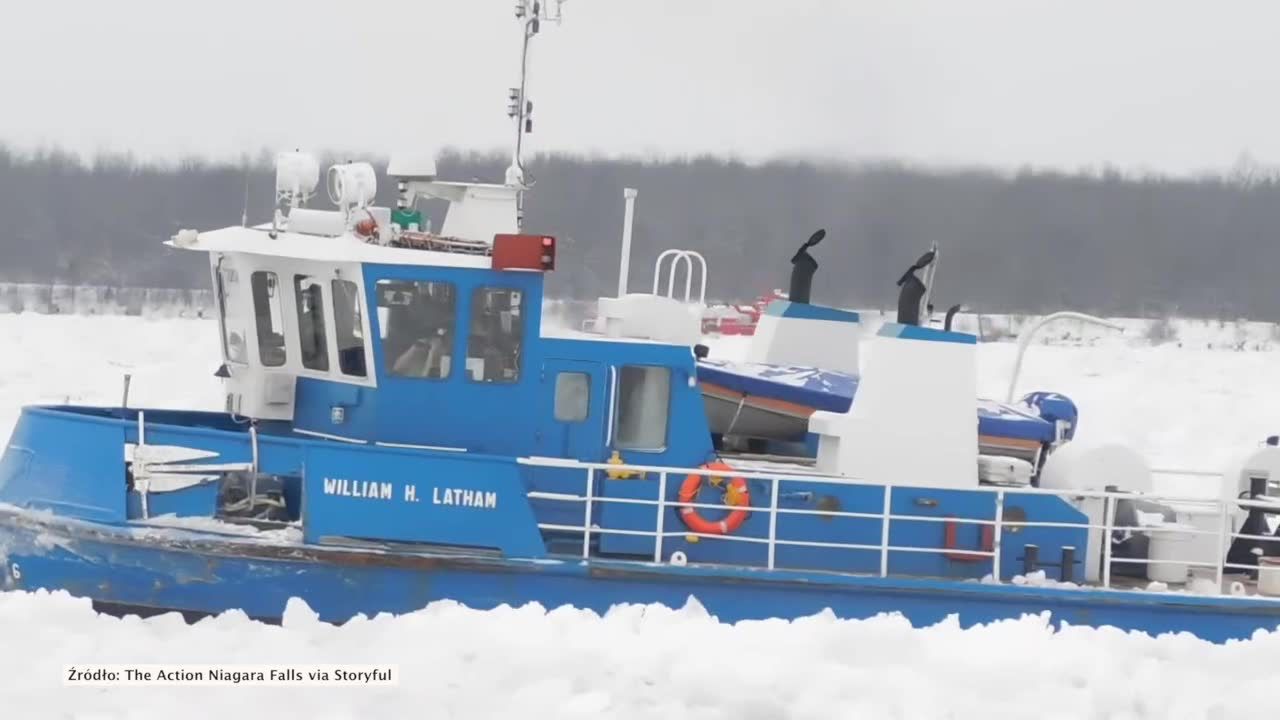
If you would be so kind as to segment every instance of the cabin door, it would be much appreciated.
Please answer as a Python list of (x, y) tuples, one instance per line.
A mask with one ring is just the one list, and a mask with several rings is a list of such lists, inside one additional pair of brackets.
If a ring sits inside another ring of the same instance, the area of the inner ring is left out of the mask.
[(541, 375), (541, 410), (539, 438), (539, 454), (550, 457), (557, 457), (587, 461), (600, 461), (604, 459), (605, 445), (605, 430), (608, 419), (607, 392), (608, 373), (604, 364), (593, 361), (549, 359), (544, 362)]

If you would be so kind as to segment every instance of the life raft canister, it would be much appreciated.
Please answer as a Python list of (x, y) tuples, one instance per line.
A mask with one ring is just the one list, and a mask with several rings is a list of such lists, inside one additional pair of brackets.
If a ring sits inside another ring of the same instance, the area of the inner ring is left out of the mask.
[[(724, 503), (736, 508), (721, 520), (711, 521), (704, 518), (692, 507), (681, 507), (679, 511), (681, 519), (688, 528), (696, 533), (714, 535), (724, 535), (736, 531), (745, 521), (749, 513), (750, 493), (746, 480), (740, 477), (732, 477), (725, 488), (724, 495)], [(689, 474), (680, 488), (678, 498), (680, 503), (689, 503), (694, 502), (707, 475)], [(702, 465), (703, 469), (721, 471), (727, 473), (732, 472), (732, 467), (722, 462), (717, 461)], [(724, 484), (724, 477), (711, 475), (711, 484), (718, 486)]]

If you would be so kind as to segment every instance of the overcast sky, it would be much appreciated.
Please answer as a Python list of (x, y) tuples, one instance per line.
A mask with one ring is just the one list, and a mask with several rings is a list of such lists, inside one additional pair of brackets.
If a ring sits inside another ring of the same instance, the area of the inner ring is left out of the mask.
[[(568, 0), (562, 26), (547, 26), (534, 43), (530, 96), (536, 105), (532, 147), (614, 155), (714, 153), (753, 159), (796, 154), (840, 158), (899, 158), (926, 164), (1031, 165), (1075, 169), (1108, 163), (1127, 169), (1179, 173), (1228, 168), (1246, 151), (1260, 162), (1280, 164), (1280, 95), (1276, 87), (1280, 2), (1135, 0)], [(402, 147), (500, 148), (510, 143), (505, 90), (515, 82), (519, 33), (509, 0), (134, 0), (88, 1), (3, 0), (0, 4), (0, 141), (18, 146), (57, 145), (78, 151), (130, 150), (141, 156), (230, 155), (262, 149), (337, 148), (385, 154)]]

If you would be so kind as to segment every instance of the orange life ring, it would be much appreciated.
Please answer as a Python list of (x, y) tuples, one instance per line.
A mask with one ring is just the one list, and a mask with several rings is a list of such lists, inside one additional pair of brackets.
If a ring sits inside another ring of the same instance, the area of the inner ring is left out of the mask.
[[(722, 519), (717, 521), (710, 521), (700, 516), (694, 508), (685, 506), (679, 509), (681, 519), (690, 530), (700, 534), (719, 535), (729, 534), (740, 528), (749, 514), (750, 494), (746, 480), (740, 477), (731, 477), (725, 492), (725, 504), (737, 507)], [(680, 489), (678, 497), (680, 503), (690, 503), (695, 501), (706, 475), (690, 474), (685, 479)], [(733, 468), (722, 462), (717, 461), (702, 465), (703, 469), (731, 472)], [(718, 485), (724, 478), (713, 477), (712, 482)]]

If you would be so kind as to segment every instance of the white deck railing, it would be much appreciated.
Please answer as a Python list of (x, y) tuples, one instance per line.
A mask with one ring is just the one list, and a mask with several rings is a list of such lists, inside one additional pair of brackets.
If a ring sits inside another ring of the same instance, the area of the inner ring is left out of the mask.
[[(581, 557), (591, 558), (591, 537), (609, 534), (655, 538), (653, 562), (662, 563), (665, 538), (692, 537), (767, 545), (766, 568), (774, 570), (778, 546), (803, 546), (880, 552), (879, 577), (889, 576), (889, 553), (949, 553), (990, 559), (993, 577), (999, 578), (1004, 534), (1009, 526), (1101, 530), (1100, 585), (1105, 588), (1112, 588), (1111, 562), (1146, 565), (1168, 564), (1211, 569), (1219, 592), (1223, 592), (1223, 580), (1228, 571), (1257, 571), (1259, 566), (1225, 562), (1233, 539), (1277, 540), (1271, 535), (1248, 535), (1232, 530), (1237, 508), (1277, 508), (1276, 502), (1091, 490), (1056, 490), (1026, 487), (980, 485), (963, 491), (994, 494), (996, 502), (993, 520), (958, 517), (899, 514), (891, 512), (895, 486), (868, 483), (848, 478), (817, 473), (789, 473), (780, 471), (736, 469), (732, 471), (575, 461), (556, 458), (530, 457), (518, 460), (522, 465), (583, 470), (585, 490), (582, 494), (529, 491), (529, 499), (583, 504), (582, 525), (539, 523), (542, 530), (582, 533)], [(723, 504), (667, 501), (668, 475), (728, 476), (769, 482), (769, 505), (744, 508), (753, 513), (768, 513), (769, 521), (767, 537), (704, 534), (682, 527), (673, 531), (664, 527), (668, 508), (725, 510), (737, 507)], [(1164, 531), (1185, 535), (1216, 537), (1214, 563), (1195, 558), (1112, 558), (1112, 533), (1120, 530), (1162, 532), (1159, 525), (1117, 525), (1114, 520), (1118, 500), (1140, 500), (1200, 507), (1217, 515), (1215, 529), (1202, 529), (1180, 524)], [(779, 508), (778, 500), (783, 483), (812, 483), (882, 488), (883, 502), (879, 512), (855, 512), (819, 509)], [(798, 515), (879, 520), (882, 531), (877, 545), (778, 538), (777, 529), (779, 515)], [(993, 527), (991, 550), (890, 545), (890, 526), (895, 521), (950, 523)], [(1038, 521), (1005, 518), (1006, 497), (1010, 495), (1048, 495), (1074, 501), (1099, 498), (1103, 503), (1103, 523)], [(596, 473), (611, 471), (657, 475), (657, 499), (602, 497), (594, 493)], [(590, 523), (595, 503), (610, 503), (654, 506), (656, 518), (653, 530), (606, 528)], [(1222, 476), (1218, 472), (1157, 470), (1155, 474)], [(1077, 557), (1088, 569), (1090, 559), (1088, 551)], [(1084, 577), (1073, 577), (1074, 582), (1085, 584)], [(910, 485), (911, 490), (930, 489)]]
[[(656, 260), (653, 277), (652, 295), (658, 296), (663, 263), (667, 257), (673, 257), (669, 269), (666, 297), (675, 299), (675, 282), (678, 264), (683, 262), (686, 270), (685, 292), (683, 302), (687, 304), (692, 301), (691, 293), (694, 274), (694, 260), (696, 259), (701, 272), (700, 277), (698, 304), (705, 306), (706, 300), (707, 264), (703, 255), (696, 251), (676, 249), (669, 249), (662, 252)], [(623, 296), (620, 290), (619, 298)]]

